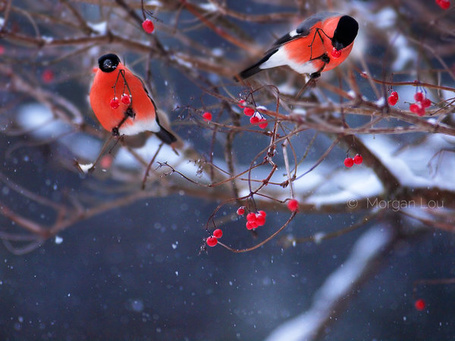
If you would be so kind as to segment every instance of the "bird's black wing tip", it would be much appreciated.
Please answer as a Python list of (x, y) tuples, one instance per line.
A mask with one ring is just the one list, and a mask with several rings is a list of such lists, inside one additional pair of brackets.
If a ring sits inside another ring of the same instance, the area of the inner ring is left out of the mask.
[(160, 140), (169, 145), (177, 141), (177, 138), (171, 133), (162, 127), (161, 127), (160, 131), (156, 133), (156, 135)]
[(237, 74), (234, 78), (234, 80), (238, 81), (246, 79), (261, 71), (261, 70), (259, 67), (260, 63), (258, 63), (244, 70)]
[(250, 77), (263, 70), (260, 66), (267, 61), (274, 54), (278, 51), (278, 48), (275, 48), (268, 51), (263, 58), (256, 63), (242, 71), (233, 78), (237, 81), (239, 81), (239, 79), (245, 79)]

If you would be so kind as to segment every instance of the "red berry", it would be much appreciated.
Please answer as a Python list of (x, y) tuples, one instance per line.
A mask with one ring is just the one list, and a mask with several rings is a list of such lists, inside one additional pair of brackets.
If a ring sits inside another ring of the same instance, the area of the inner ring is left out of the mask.
[(409, 108), (410, 111), (417, 114), (419, 116), (424, 116), (425, 114), (425, 108), (422, 107), (421, 103), (413, 103), (415, 104), (411, 104)]
[(249, 230), (251, 230), (257, 227), (257, 224), (255, 222), (251, 222), (249, 220), (246, 224), (246, 228)]
[(143, 20), (142, 27), (145, 32), (150, 34), (151, 33), (154, 31), (154, 26), (153, 22), (149, 19)]
[(265, 225), (266, 220), (265, 216), (258, 214), (256, 214), (256, 223), (258, 226), (262, 226)]
[(215, 229), (213, 232), (213, 237), (218, 238), (216, 239), (220, 239), (222, 237), (223, 233), (221, 229)]
[(252, 212), (248, 213), (248, 214), (246, 218), (248, 222), (256, 222), (256, 214)]
[(250, 121), (250, 122), (252, 125), (257, 124), (258, 124), (260, 120), (259, 117), (258, 118), (255, 114), (254, 116), (251, 116)]
[(43, 82), (45, 83), (49, 83), (53, 81), (54, 79), (54, 74), (52, 70), (47, 69), (46, 71), (45, 69), (41, 76)]
[(206, 242), (208, 246), (213, 247), (217, 245), (218, 241), (218, 239), (212, 236), (207, 238)]
[(396, 91), (392, 91), (388, 98), (388, 101), (389, 105), (393, 106), (396, 105), (397, 102), (399, 97), (398, 98), (398, 93)]
[(353, 159), (354, 164), (361, 164), (363, 161), (363, 157), (359, 154), (357, 154)]
[(439, 6), (441, 8), (445, 10), (447, 10), (450, 6), (450, 1), (446, 0), (436, 0), (436, 2)]
[(393, 97), (391, 94), (388, 98), (388, 101), (389, 105), (393, 106), (396, 105), (396, 104), (398, 100), (398, 98), (397, 97)]
[(409, 110), (413, 113), (417, 113), (420, 107), (418, 106), (420, 105), (418, 105), (414, 103), (415, 104), (411, 104), (409, 108)]
[(261, 118), (263, 119), (260, 119), (259, 123), (259, 127), (262, 129), (265, 129), (268, 125), (268, 123), (266, 119), (265, 118)]
[(247, 107), (245, 107), (244, 110), (244, 114), (247, 116), (253, 116), (253, 115), (255, 111), (254, 109)]
[(346, 159), (345, 157), (344, 164), (345, 166), (349, 168), (353, 166), (354, 164), (354, 159), (352, 158), (347, 157)]
[(240, 101), (239, 99), (238, 106), (243, 109), (244, 107), (245, 109), (244, 103), (245, 105), (245, 100), (241, 99)]
[(114, 97), (114, 98), (110, 100), (110, 105), (112, 109), (117, 109), (120, 105), (120, 103), (117, 97)]
[(432, 104), (431, 100), (430, 100), (427, 98), (425, 98), (421, 103), (423, 108), (427, 108), (431, 106)]
[(416, 310), (420, 311), (424, 310), (426, 306), (426, 302), (422, 299), (417, 299), (419, 300), (416, 300), (414, 305), (415, 305)]
[(109, 169), (111, 166), (113, 162), (113, 158), (112, 154), (105, 154), (100, 160), (100, 165), (102, 169)]
[(332, 50), (331, 54), (333, 58), (337, 59), (338, 58), (341, 56), (341, 51), (336, 49), (335, 46)]
[(237, 211), (237, 215), (243, 215), (245, 212), (245, 210), (243, 206), (242, 206), (238, 208)]
[(424, 96), (422, 92), (417, 92), (416, 94), (415, 92), (414, 98), (416, 102), (421, 102), (424, 98)]
[(296, 199), (292, 199), (288, 201), (287, 205), (288, 209), (292, 212), (294, 212), (298, 211), (299, 205), (298, 201)]
[(209, 112), (205, 112), (202, 116), (204, 120), (209, 121), (213, 120), (212, 119), (212, 114)]
[(265, 219), (266, 215), (266, 212), (262, 210), (258, 211), (258, 214), (264, 217)]
[(124, 93), (121, 97), (121, 102), (126, 105), (129, 105), (131, 103), (131, 99), (130, 95)]

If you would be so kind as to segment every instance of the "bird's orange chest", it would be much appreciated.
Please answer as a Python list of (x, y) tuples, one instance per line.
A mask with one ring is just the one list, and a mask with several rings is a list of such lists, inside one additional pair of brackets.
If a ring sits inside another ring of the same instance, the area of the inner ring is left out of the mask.
[[(118, 126), (121, 121), (125, 119), (125, 115), (133, 115), (125, 120), (122, 124), (124, 126), (132, 125), (135, 121), (139, 121), (155, 114), (155, 109), (153, 103), (148, 96), (141, 81), (128, 70), (120, 67), (113, 72), (107, 73), (97, 70), (90, 94), (90, 100), (93, 111), (104, 128), (109, 131)], [(126, 95), (130, 97), (130, 103), (124, 103), (121, 98)], [(118, 107), (112, 106), (112, 100), (117, 98), (118, 102)]]
[(313, 27), (308, 35), (291, 41), (284, 46), (286, 50), (289, 58), (293, 60), (294, 62), (303, 64), (304, 63), (311, 61), (320, 57), (327, 52), (327, 45), (326, 40), (330, 43), (330, 39), (327, 38), (322, 31), (321, 23), (319, 23)]
[[(332, 39), (339, 20), (338, 18), (330, 18), (325, 21), (317, 23), (311, 28), (310, 32), (307, 36), (296, 39), (286, 44), (285, 47), (288, 57), (295, 62), (301, 64), (312, 62), (315, 68), (318, 69), (324, 66), (324, 71), (331, 70), (345, 60), (352, 48), (346, 48), (347, 51), (342, 51), (341, 57), (333, 58), (331, 54), (333, 49)], [(331, 60), (326, 64), (321, 58), (324, 54)]]

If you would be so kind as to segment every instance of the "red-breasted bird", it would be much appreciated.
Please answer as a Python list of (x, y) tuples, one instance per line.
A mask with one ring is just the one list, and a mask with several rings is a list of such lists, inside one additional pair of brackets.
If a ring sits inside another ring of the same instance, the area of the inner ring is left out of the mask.
[(142, 80), (131, 72), (126, 66), (122, 64), (118, 56), (114, 54), (108, 54), (101, 56), (98, 60), (99, 68), (96, 73), (90, 92), (90, 103), (95, 114), (101, 125), (108, 131), (117, 136), (122, 135), (132, 136), (145, 132), (154, 132), (164, 143), (171, 144), (177, 140), (175, 136), (160, 125), (156, 105), (146, 89)]
[(353, 44), (358, 32), (358, 24), (356, 20), (349, 16), (336, 13), (326, 12), (321, 12), (309, 17), (305, 20), (294, 30), (277, 40), (261, 60), (239, 73), (241, 79), (247, 78), (265, 69), (286, 65), (301, 74), (309, 74), (312, 79), (319, 77), (322, 72), (329, 71), (342, 63), (348, 56), (352, 50)]

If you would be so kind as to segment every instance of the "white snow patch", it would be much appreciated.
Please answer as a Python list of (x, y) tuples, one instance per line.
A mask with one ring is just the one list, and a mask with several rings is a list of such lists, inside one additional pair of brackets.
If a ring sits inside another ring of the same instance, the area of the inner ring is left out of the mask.
[(149, 6), (158, 6), (156, 7), (162, 6), (162, 2), (159, 0), (151, 0), (147, 2), (146, 5)]
[(39, 139), (45, 139), (54, 138), (62, 134), (71, 130), (71, 127), (58, 119), (54, 117), (53, 113), (45, 106), (40, 104), (35, 103), (21, 106), (19, 109), (16, 117), (17, 123), (23, 129), (30, 132), (33, 136)]
[(175, 61), (180, 65), (184, 66), (190, 69), (194, 68), (193, 67), (193, 64), (190, 62), (184, 60), (178, 55), (180, 54), (170, 55), (170, 59)]
[(45, 43), (50, 43), (52, 42), (54, 38), (49, 36), (42, 35), (41, 38)]
[(293, 82), (285, 82), (287, 83), (282, 83), (278, 85), (277, 86), (280, 93), (283, 94), (291, 95), (296, 93), (295, 84), (290, 84)]
[(334, 177), (328, 179), (323, 173), (319, 174), (320, 178), (320, 184), (315, 192), (304, 201), (307, 204), (315, 205), (316, 208), (320, 208), (323, 205), (338, 205), (346, 203), (351, 208), (355, 208), (356, 203), (355, 200), (358, 200), (371, 197), (375, 197), (381, 194), (384, 190), (382, 184), (376, 176), (370, 169), (364, 167), (356, 169), (352, 168), (342, 172), (338, 172)]
[(94, 163), (90, 163), (86, 164), (78, 164), (79, 168), (81, 169), (84, 174), (87, 174), (90, 168), (92, 168), (93, 164)]
[(350, 97), (352, 99), (356, 98), (356, 94), (354, 90), (352, 90), (352, 89), (347, 92), (347, 93)]
[(319, 232), (314, 235), (314, 241), (316, 244), (320, 244), (323, 240), (323, 239), (326, 235), (326, 234), (322, 232)]
[(401, 158), (393, 154), (397, 151), (397, 144), (389, 138), (384, 136), (364, 136), (360, 138), (366, 145), (381, 161), (388, 170), (397, 178), (401, 185), (413, 187), (421, 187), (430, 185), (430, 183), (427, 179), (415, 175), (411, 170), (408, 164)]
[(298, 108), (298, 107), (293, 109), (292, 114), (300, 115), (305, 116), (306, 116), (307, 112), (307, 110), (303, 108)]
[(378, 106), (381, 107), (385, 105), (386, 101), (385, 102), (385, 97), (381, 97), (374, 103)]
[(391, 42), (394, 46), (399, 47), (394, 49), (397, 54), (396, 60), (392, 63), (392, 71), (402, 71), (406, 63), (410, 62), (415, 60), (415, 50), (409, 47), (408, 41), (403, 35), (399, 35), (395, 40), (394, 37), (391, 37), (392, 41)]
[(413, 188), (426, 188), (437, 187), (449, 190), (455, 190), (455, 172), (452, 171), (455, 167), (455, 160), (453, 151), (454, 139), (441, 134), (433, 134), (428, 136), (419, 144), (415, 145), (411, 144), (405, 148), (399, 149), (394, 140), (385, 136), (362, 136), (361, 139), (365, 144), (381, 161), (388, 170), (397, 178), (401, 185)]
[(390, 7), (386, 7), (381, 10), (372, 16), (372, 20), (377, 28), (385, 30), (386, 29), (393, 28), (396, 24), (397, 16), (395, 10)]
[(104, 21), (99, 23), (94, 23), (88, 22), (88, 26), (98, 33), (98, 34), (102, 35), (106, 34), (107, 30), (107, 23), (108, 22)]
[(221, 48), (213, 48), (212, 51), (212, 55), (216, 57), (222, 57), (224, 54), (224, 50)]
[(293, 318), (276, 328), (266, 339), (266, 341), (297, 341), (313, 339), (317, 330), (321, 327), (321, 323), (327, 320), (332, 313), (335, 305), (338, 302), (352, 290), (353, 283), (358, 282), (366, 269), (385, 246), (391, 241), (392, 235), (390, 231), (379, 227), (376, 227), (363, 234), (355, 244), (351, 253), (346, 262), (331, 274), (326, 280), (314, 296), (312, 306), (305, 313)]
[(209, 12), (216, 12), (218, 10), (218, 6), (214, 3), (216, 2), (210, 2), (212, 3), (208, 3), (200, 4), (199, 7)]

